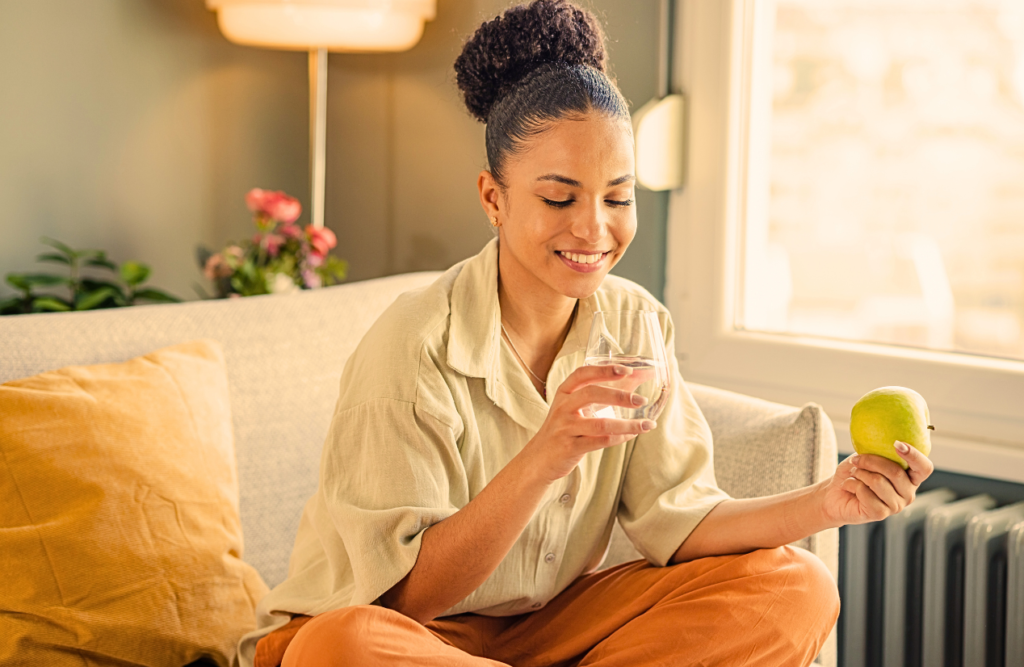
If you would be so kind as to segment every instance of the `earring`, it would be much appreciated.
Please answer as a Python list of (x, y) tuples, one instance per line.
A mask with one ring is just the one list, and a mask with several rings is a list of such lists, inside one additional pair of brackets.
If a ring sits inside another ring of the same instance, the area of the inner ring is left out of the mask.
[(498, 222), (498, 220), (496, 216), (490, 216), (490, 221), (493, 227), (498, 227), (500, 226)]

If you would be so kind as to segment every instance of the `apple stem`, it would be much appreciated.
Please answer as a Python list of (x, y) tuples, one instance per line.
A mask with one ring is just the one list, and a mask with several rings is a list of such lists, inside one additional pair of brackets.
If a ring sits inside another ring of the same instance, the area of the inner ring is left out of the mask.
[(936, 428), (932, 425), (928, 425), (927, 428), (934, 431), (935, 429)]

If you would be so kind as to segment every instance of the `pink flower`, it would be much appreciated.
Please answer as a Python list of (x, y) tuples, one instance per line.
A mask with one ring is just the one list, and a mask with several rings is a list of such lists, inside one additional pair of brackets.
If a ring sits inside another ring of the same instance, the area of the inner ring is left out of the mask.
[(246, 198), (247, 207), (257, 215), (288, 224), (294, 223), (301, 213), (301, 205), (298, 200), (281, 191), (271, 191), (254, 188), (247, 193)]
[(213, 281), (220, 278), (229, 276), (234, 272), (226, 262), (224, 257), (221, 253), (217, 253), (210, 256), (204, 265), (203, 272), (204, 276), (209, 280)]
[(209, 257), (204, 265), (203, 272), (205, 278), (212, 281), (215, 280), (219, 266), (223, 263), (223, 257), (219, 254), (214, 254)]
[(204, 276), (209, 280), (213, 281), (219, 278), (227, 277), (232, 275), (234, 271), (233, 265), (237, 265), (242, 259), (244, 255), (244, 251), (237, 245), (231, 245), (226, 248), (220, 253), (215, 253), (208, 258), (204, 266), (203, 271)]
[(263, 190), (259, 188), (253, 188), (247, 193), (245, 198), (247, 207), (253, 212), (259, 213), (264, 211), (264, 205), (269, 195), (274, 194), (269, 191)]
[(306, 262), (309, 267), (316, 268), (322, 266), (324, 262), (324, 256), (319, 255), (313, 252), (312, 252), (306, 257)]
[(321, 256), (321, 258), (327, 255), (330, 249), (335, 247), (337, 243), (336, 235), (329, 229), (325, 227), (318, 228), (308, 224), (305, 230), (307, 235), (312, 246), (312, 254)]
[(306, 269), (301, 272), (301, 276), (305, 287), (312, 289), (316, 289), (322, 286), (322, 281), (319, 275), (314, 271), (310, 269)]
[(267, 234), (263, 239), (264, 245), (271, 257), (277, 257), (280, 247), (287, 241), (284, 237), (278, 234)]
[(283, 236), (288, 239), (299, 239), (302, 235), (301, 229), (295, 225), (290, 223), (282, 225), (278, 231)]

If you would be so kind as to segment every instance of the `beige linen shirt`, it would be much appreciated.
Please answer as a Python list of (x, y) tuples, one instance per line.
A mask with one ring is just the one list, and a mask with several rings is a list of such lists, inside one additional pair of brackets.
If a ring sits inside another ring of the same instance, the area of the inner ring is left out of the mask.
[[(241, 663), (251, 664), (256, 640), (296, 614), (312, 615), (347, 606), (373, 604), (415, 566), (424, 530), (468, 505), (538, 431), (550, 409), (501, 337), (498, 295), (498, 244), (495, 238), (480, 254), (451, 268), (431, 286), (401, 295), (371, 328), (345, 366), (334, 416), (323, 448), (318, 489), (305, 507), (291, 558), (288, 577), (258, 604), (258, 630), (241, 640)], [(644, 289), (627, 280), (609, 275), (594, 295), (579, 302), (578, 313), (547, 378), (549, 401), (565, 378), (583, 363), (590, 323), (596, 310), (647, 309), (666, 313), (664, 332), (673, 379), (668, 402), (656, 429), (622, 445), (586, 454), (572, 473), (552, 486), (513, 547), (485, 583), (442, 615), (470, 612), (501, 617), (540, 609), (580, 575), (595, 570), (604, 558), (616, 516), (635, 547), (652, 563), (663, 567), (705, 514), (728, 496), (717, 487), (713, 471), (711, 435), (707, 423), (679, 374), (673, 351), (673, 327), (664, 307)]]

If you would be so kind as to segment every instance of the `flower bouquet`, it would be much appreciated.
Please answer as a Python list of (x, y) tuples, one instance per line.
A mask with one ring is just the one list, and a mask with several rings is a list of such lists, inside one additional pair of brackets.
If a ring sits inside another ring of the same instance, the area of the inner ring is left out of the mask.
[(269, 191), (255, 188), (246, 195), (246, 204), (253, 213), (257, 232), (250, 240), (228, 246), (215, 254), (202, 247), (198, 248), (198, 259), (205, 277), (213, 283), (218, 298), (284, 293), (336, 284), (345, 279), (348, 263), (328, 254), (337, 244), (336, 236), (330, 229), (308, 225), (303, 230), (295, 223), (302, 211), (298, 200), (280, 191)]

